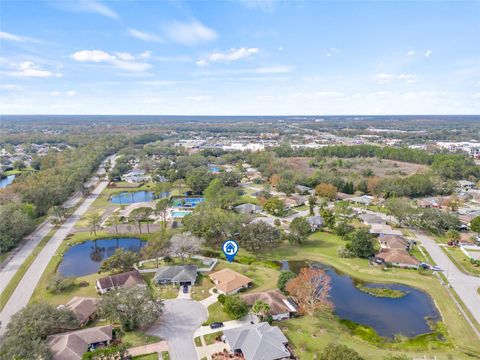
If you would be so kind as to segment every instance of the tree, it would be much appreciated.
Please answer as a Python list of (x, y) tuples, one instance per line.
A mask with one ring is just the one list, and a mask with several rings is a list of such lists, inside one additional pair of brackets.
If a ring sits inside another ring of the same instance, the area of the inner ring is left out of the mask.
[(46, 337), (52, 334), (73, 330), (78, 327), (78, 323), (73, 312), (67, 309), (57, 309), (55, 306), (43, 303), (33, 303), (28, 305), (17, 313), (13, 315), (7, 326), (0, 349), (0, 359), (17, 359), (28, 360), (47, 359), (51, 358), (51, 354), (47, 346), (44, 341)]
[(88, 222), (91, 230), (91, 234), (93, 232), (96, 237), (97, 233), (97, 230), (101, 221), (101, 215), (96, 212), (94, 212), (90, 214), (88, 218)]
[(198, 167), (200, 168), (195, 168), (190, 171), (186, 179), (186, 183), (192, 190), (195, 193), (201, 194), (209, 184), (212, 177), (207, 168), (203, 167)]
[(349, 239), (349, 235), (356, 229), (346, 221), (341, 221), (337, 223), (335, 227), (335, 231), (336, 235), (340, 236), (343, 240), (347, 240)]
[(159, 268), (159, 257), (165, 256), (169, 255), (170, 251), (169, 235), (165, 228), (161, 230), (152, 234), (149, 241), (147, 243), (142, 249), (141, 252), (144, 258), (148, 259), (152, 258), (156, 258), (156, 267)]
[(116, 271), (121, 272), (125, 272), (133, 269), (133, 265), (139, 260), (139, 255), (134, 252), (125, 250), (122, 248), (117, 248), (113, 255), (103, 261), (100, 267), (99, 271), (102, 272)]
[(178, 179), (172, 184), (177, 188), (178, 194), (179, 195), (181, 195), (183, 193), (183, 189), (185, 186), (185, 181), (182, 179)]
[(196, 236), (189, 232), (178, 234), (173, 236), (170, 241), (170, 252), (181, 258), (182, 262), (184, 263), (186, 258), (190, 258), (191, 256), (196, 254), (200, 251), (204, 241), (202, 238)]
[(172, 183), (168, 182), (161, 182), (155, 184), (155, 190), (154, 192), (156, 197), (159, 198), (163, 199), (166, 197), (168, 197), (168, 194), (171, 190), (173, 186)]
[(166, 219), (168, 214), (168, 210), (170, 206), (170, 200), (168, 199), (162, 199), (156, 202), (156, 206), (154, 211), (156, 215), (160, 215), (162, 219), (162, 227), (165, 229), (167, 225), (167, 221)]
[(30, 233), (35, 228), (34, 218), (28, 214), (24, 205), (19, 203), (8, 203), (8, 204), (0, 206), (0, 254), (16, 246), (23, 238), (25, 236)]
[(259, 299), (255, 301), (255, 302), (251, 309), (251, 312), (260, 318), (261, 322), (265, 318), (267, 314), (270, 309), (270, 305)]
[(457, 243), (460, 239), (461, 238), (460, 234), (458, 230), (452, 228), (447, 231), (446, 235), (449, 240), (455, 243)]
[(263, 206), (264, 210), (265, 210), (269, 213), (276, 216), (282, 216), (286, 214), (285, 206), (283, 202), (280, 198), (276, 197), (272, 197), (268, 199), (267, 200)]
[(356, 351), (344, 345), (335, 343), (329, 343), (320, 355), (319, 359), (322, 360), (364, 360)]
[(59, 293), (71, 287), (75, 284), (75, 278), (73, 277), (66, 277), (60, 274), (55, 274), (53, 277), (48, 280), (47, 286), (47, 290), (53, 293)]
[(373, 235), (370, 233), (368, 228), (360, 228), (350, 233), (349, 237), (349, 241), (346, 246), (347, 250), (348, 250), (356, 256), (362, 258), (368, 258), (373, 255), (375, 251), (373, 241)]
[(314, 195), (312, 195), (308, 197), (309, 211), (310, 216), (312, 216), (316, 213), (315, 212), (314, 210), (317, 199), (316, 198)]
[(264, 252), (279, 246), (281, 239), (281, 234), (278, 228), (272, 226), (263, 221), (259, 221), (250, 223), (240, 229), (238, 238), (240, 246), (251, 252)]
[(327, 227), (330, 229), (334, 229), (335, 225), (335, 216), (333, 212), (331, 210), (327, 209), (323, 209), (319, 212), (322, 217), (324, 221), (326, 227)]
[(269, 181), (270, 185), (275, 188), (277, 187), (281, 179), (281, 178), (278, 174), (274, 174), (270, 177)]
[(328, 295), (331, 287), (330, 284), (331, 279), (330, 278), (323, 269), (309, 268), (302, 268), (298, 275), (287, 283), (285, 289), (292, 297), (294, 297), (299, 305), (299, 313), (304, 314), (313, 315), (316, 310), (323, 309), (331, 309), (333, 306), (328, 299)]
[(416, 209), (414, 208), (412, 203), (409, 199), (405, 198), (397, 198), (393, 197), (395, 198), (390, 198), (385, 201), (385, 206), (390, 212), (394, 216), (395, 216), (399, 223), (401, 225), (409, 221), (415, 213)]
[(248, 314), (248, 307), (245, 301), (237, 295), (227, 295), (224, 302), (223, 307), (224, 311), (230, 316), (234, 319), (240, 319)]
[(311, 232), (311, 228), (310, 225), (304, 217), (298, 217), (294, 219), (293, 219), (289, 227), (290, 231), (290, 235), (292, 235), (292, 239), (297, 243), (300, 244), (305, 240), (306, 240), (308, 236)]
[(320, 183), (315, 187), (315, 191), (318, 196), (326, 198), (330, 200), (332, 200), (336, 199), (338, 189), (333, 185), (331, 184), (324, 183)]
[(20, 160), (16, 160), (13, 164), (13, 167), (17, 170), (22, 170), (26, 168), (26, 166), (24, 162), (25, 161)]
[(118, 225), (120, 222), (120, 216), (118, 212), (116, 211), (114, 211), (111, 216), (112, 216), (112, 220), (115, 228), (115, 230), (117, 237), (119, 234)]
[(131, 221), (136, 222), (139, 230), (140, 235), (142, 232), (141, 227), (141, 223), (143, 222), (147, 222), (147, 232), (149, 232), (149, 217), (152, 211), (152, 209), (148, 207), (144, 207), (140, 208), (137, 208), (131, 211), (129, 218)]
[(64, 220), (66, 215), (67, 209), (62, 206), (60, 206), (56, 205), (58, 206), (53, 206), (50, 210), (50, 211), (54, 217), (55, 217), (61, 221), (63, 221)]
[(98, 304), (98, 310), (99, 316), (107, 319), (112, 322), (117, 322), (121, 323), (123, 329), (126, 331), (134, 330), (140, 327), (147, 327), (155, 321), (161, 315), (163, 307), (163, 302), (155, 298), (147, 288), (136, 286), (126, 289), (121, 289), (110, 291), (102, 296)]
[(475, 232), (479, 235), (480, 235), (480, 216), (478, 216), (471, 220), (470, 225), (470, 229)]
[(279, 276), (277, 283), (277, 287), (284, 293), (288, 295), (288, 293), (286, 290), (286, 285), (290, 280), (294, 279), (297, 275), (293, 272), (289, 270), (287, 271), (282, 271)]

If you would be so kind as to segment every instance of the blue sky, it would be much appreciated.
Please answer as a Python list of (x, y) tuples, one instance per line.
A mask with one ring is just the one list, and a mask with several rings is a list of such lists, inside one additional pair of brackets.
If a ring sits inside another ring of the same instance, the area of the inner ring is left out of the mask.
[(396, 2), (253, 1), (244, 0), (234, 1), (45, 1), (2, 1), (0, 28), (0, 112), (4, 114), (194, 114), (217, 115), (365, 114), (480, 114), (480, 2)]

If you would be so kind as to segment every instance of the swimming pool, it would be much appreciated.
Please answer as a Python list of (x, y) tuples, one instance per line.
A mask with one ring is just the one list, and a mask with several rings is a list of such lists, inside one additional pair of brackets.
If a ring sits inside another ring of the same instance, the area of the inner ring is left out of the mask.
[(182, 218), (187, 215), (191, 213), (190, 211), (172, 211), (172, 218)]
[(200, 197), (196, 198), (197, 197), (187, 197), (183, 198), (176, 198), (172, 200), (172, 206), (175, 207), (193, 208), (198, 204), (204, 201), (205, 199)]

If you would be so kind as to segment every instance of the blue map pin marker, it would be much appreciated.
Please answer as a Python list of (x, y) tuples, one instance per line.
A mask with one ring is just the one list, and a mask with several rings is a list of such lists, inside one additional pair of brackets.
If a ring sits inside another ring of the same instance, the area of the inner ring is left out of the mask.
[(232, 240), (227, 240), (223, 243), (222, 248), (223, 252), (229, 262), (232, 262), (238, 252), (239, 247), (236, 241)]

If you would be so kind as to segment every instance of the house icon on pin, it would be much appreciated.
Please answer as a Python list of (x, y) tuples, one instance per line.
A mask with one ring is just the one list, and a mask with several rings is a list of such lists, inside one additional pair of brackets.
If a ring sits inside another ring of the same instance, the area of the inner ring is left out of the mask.
[(228, 243), (225, 248), (225, 249), (226, 254), (232, 255), (234, 254), (236, 250), (234, 245), (232, 243)]

